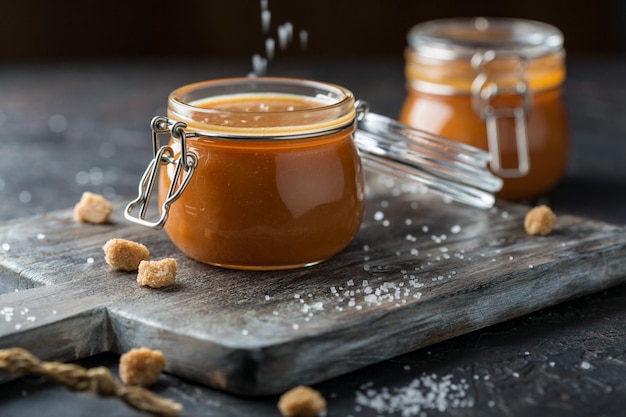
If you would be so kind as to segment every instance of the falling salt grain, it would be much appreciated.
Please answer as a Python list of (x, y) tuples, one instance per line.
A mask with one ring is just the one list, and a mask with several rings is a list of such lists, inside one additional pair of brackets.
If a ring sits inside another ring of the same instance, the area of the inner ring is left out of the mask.
[(270, 60), (270, 61), (274, 59), (275, 47), (275, 40), (272, 38), (267, 38), (265, 41), (265, 46), (267, 59)]
[(292, 324), (292, 326), (293, 330), (297, 330), (299, 329), (299, 325), (296, 323)]
[(300, 48), (304, 51), (306, 51), (308, 47), (308, 37), (309, 39), (308, 31), (306, 30), (300, 30), (299, 33)]
[(87, 264), (93, 264), (94, 262), (94, 258), (90, 257), (88, 258), (87, 259)]
[(265, 297), (264, 297), (266, 301), (269, 301), (270, 300), (270, 296), (269, 295), (265, 295)]
[(42, 240), (45, 239), (46, 235), (43, 233), (38, 233), (36, 237), (37, 237), (38, 240)]
[(457, 225), (452, 226), (450, 230), (451, 230), (451, 233), (456, 234), (460, 233), (462, 229), (460, 225), (457, 224)]
[(242, 329), (241, 332), (241, 334), (245, 336), (249, 334), (247, 333), (249, 333), (247, 329)]
[(591, 364), (589, 362), (585, 361), (582, 361), (580, 365), (581, 368), (586, 370), (591, 369)]
[(270, 29), (271, 19), (271, 12), (270, 10), (264, 9), (261, 13), (262, 29), (264, 33), (268, 33)]
[(10, 244), (8, 243), (4, 243), (3, 242), (2, 247), (3, 250), (8, 252), (10, 249)]

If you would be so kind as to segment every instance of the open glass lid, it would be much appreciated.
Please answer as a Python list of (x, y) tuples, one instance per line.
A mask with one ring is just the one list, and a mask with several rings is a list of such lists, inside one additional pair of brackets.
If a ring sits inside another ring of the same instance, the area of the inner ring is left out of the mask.
[(475, 147), (410, 127), (387, 117), (372, 112), (362, 112), (355, 135), (355, 141), (361, 158), (364, 164), (373, 171), (407, 181), (417, 181), (432, 191), (462, 203), (481, 208), (493, 207), (495, 200), (494, 193), (502, 188), (502, 180), (491, 173), (487, 167), (490, 157), (489, 153)]

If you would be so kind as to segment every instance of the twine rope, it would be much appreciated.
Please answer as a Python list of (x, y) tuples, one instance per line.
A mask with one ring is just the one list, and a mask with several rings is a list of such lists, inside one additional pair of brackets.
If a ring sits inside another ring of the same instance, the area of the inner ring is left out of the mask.
[(144, 388), (135, 386), (126, 386), (118, 382), (110, 371), (105, 367), (98, 367), (87, 369), (77, 365), (58, 362), (51, 362), (41, 361), (31, 353), (21, 348), (0, 349), (0, 371), (5, 371), (16, 376), (21, 376), (29, 374), (43, 376), (74, 391), (83, 392), (91, 392), (103, 397), (117, 397), (134, 409), (158, 416), (169, 417), (175, 417), (179, 415), (183, 408), (181, 404), (159, 396)]

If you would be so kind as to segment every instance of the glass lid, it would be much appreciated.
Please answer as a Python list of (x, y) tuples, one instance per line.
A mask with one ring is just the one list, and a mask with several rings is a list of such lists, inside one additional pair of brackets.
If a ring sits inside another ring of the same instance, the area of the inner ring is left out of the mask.
[(563, 47), (563, 34), (558, 28), (546, 23), (529, 20), (499, 17), (478, 17), (474, 18), (454, 18), (434, 20), (417, 24), (409, 31), (408, 40), (409, 46), (423, 56), (438, 59), (470, 59), (477, 50), (483, 51), (490, 50), (501, 56), (512, 55), (517, 56), (522, 55), (529, 58), (534, 58), (558, 51)]
[(362, 160), (367, 167), (376, 172), (393, 176), (402, 180), (420, 182), (432, 191), (462, 203), (481, 208), (490, 208), (495, 202), (494, 193), (502, 188), (502, 180), (491, 173), (487, 167), (490, 157), (488, 152), (441, 136), (418, 130), (379, 114), (367, 112), (359, 122), (355, 135), (355, 142)]

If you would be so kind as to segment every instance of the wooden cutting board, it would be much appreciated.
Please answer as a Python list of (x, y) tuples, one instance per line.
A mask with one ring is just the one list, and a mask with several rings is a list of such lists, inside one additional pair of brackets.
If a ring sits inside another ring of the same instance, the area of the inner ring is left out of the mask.
[[(626, 281), (626, 232), (625, 228), (559, 213), (558, 228), (546, 237), (528, 236), (522, 228), (527, 207), (502, 203), (490, 210), (470, 208), (428, 194), (396, 191), (369, 199), (366, 218), (357, 237), (345, 251), (321, 265), (285, 272), (247, 272), (226, 270), (197, 263), (178, 252), (164, 234), (127, 223), (122, 216), (123, 203), (118, 204), (110, 225), (82, 225), (73, 220), (71, 209), (18, 220), (0, 225), (0, 347), (21, 346), (48, 360), (70, 360), (106, 351), (123, 352), (140, 345), (164, 351), (168, 372), (233, 393), (255, 395), (279, 393), (297, 384), (312, 384), (427, 345), (621, 283)], [(135, 273), (115, 272), (104, 261), (102, 246), (109, 238), (125, 238), (144, 243), (151, 251), (152, 259), (174, 256), (179, 262), (177, 285), (160, 290), (138, 287)]]

